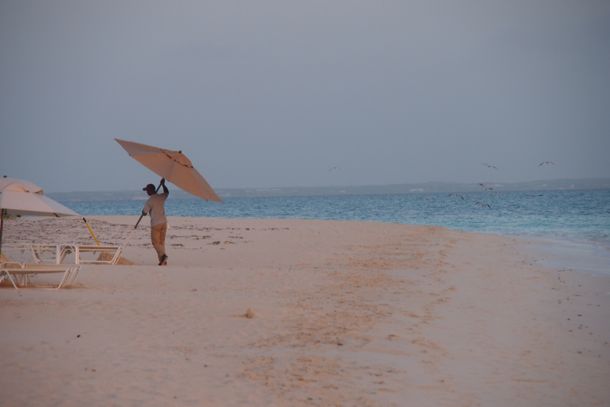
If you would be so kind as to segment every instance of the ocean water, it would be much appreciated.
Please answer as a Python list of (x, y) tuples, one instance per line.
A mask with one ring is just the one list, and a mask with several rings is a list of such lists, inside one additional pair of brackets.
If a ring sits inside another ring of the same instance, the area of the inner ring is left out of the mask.
[[(565, 241), (590, 243), (610, 250), (610, 190), (571, 191), (538, 191), (516, 192), (502, 191), (470, 192), (458, 194), (436, 193), (422, 193), (375, 195), (232, 197), (220, 204), (194, 199), (168, 199), (165, 212), (171, 216), (199, 216), (233, 218), (282, 218), (371, 221), (410, 224), (437, 225), (459, 230), (554, 239)], [(84, 215), (139, 215), (144, 202), (144, 196), (142, 200), (84, 201), (63, 201), (62, 203)]]

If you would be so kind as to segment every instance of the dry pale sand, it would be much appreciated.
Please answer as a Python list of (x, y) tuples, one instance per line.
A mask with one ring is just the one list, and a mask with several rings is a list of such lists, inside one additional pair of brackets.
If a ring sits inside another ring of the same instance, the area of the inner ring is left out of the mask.
[[(156, 267), (146, 225), (131, 236), (125, 254), (136, 266), (84, 266), (73, 289), (28, 288), (17, 291), (9, 287), (0, 288), (0, 406), (239, 406), (609, 406), (610, 398), (610, 277), (539, 267), (528, 250), (527, 243), (510, 238), (456, 232), (441, 228), (368, 223), (277, 220), (232, 220), (197, 218), (172, 218), (168, 237), (169, 267)], [(8, 222), (4, 238), (10, 242), (89, 241), (86, 229), (76, 219), (20, 220)], [(91, 221), (101, 240), (117, 243), (126, 238), (134, 217), (97, 217)]]

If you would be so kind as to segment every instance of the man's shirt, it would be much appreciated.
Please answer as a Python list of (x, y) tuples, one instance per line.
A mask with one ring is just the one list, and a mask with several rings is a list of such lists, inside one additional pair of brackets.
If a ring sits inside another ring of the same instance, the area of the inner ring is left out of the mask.
[(166, 216), (165, 215), (164, 204), (169, 194), (165, 193), (161, 194), (157, 194), (150, 196), (145, 205), (142, 211), (150, 215), (151, 227), (154, 226), (163, 224), (167, 222)]

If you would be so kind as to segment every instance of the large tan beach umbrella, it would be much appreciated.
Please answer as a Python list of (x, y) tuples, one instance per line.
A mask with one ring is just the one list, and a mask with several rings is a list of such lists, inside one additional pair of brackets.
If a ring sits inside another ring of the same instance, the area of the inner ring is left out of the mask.
[(221, 202), (221, 199), (198, 171), (193, 166), (189, 158), (180, 151), (170, 150), (134, 142), (117, 139), (115, 139), (127, 152), (130, 156), (158, 175), (164, 178), (183, 190), (193, 195), (206, 200)]
[(31, 182), (13, 178), (3, 177), (0, 181), (0, 253), (1, 251), (3, 222), (5, 215), (45, 216), (80, 216), (75, 211), (57, 202), (43, 194), (43, 189)]

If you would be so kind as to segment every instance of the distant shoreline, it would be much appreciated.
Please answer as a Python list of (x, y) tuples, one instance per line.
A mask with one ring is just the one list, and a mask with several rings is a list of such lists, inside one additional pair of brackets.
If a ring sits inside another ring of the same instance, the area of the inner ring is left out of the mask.
[[(308, 196), (341, 195), (371, 195), (394, 194), (481, 192), (482, 188), (480, 183), (465, 183), (428, 182), (420, 183), (377, 185), (345, 186), (305, 187), (236, 188), (216, 188), (219, 195), (226, 198), (257, 197)], [(484, 185), (498, 192), (507, 191), (597, 190), (610, 189), (610, 178), (599, 178), (597, 179), (568, 179), (542, 180), (526, 182), (485, 182)], [(89, 200), (93, 201), (114, 200), (143, 200), (141, 190), (134, 190), (51, 192), (47, 194), (53, 198), (62, 201), (74, 201)], [(179, 190), (173, 189), (173, 199), (187, 199), (192, 197)]]

